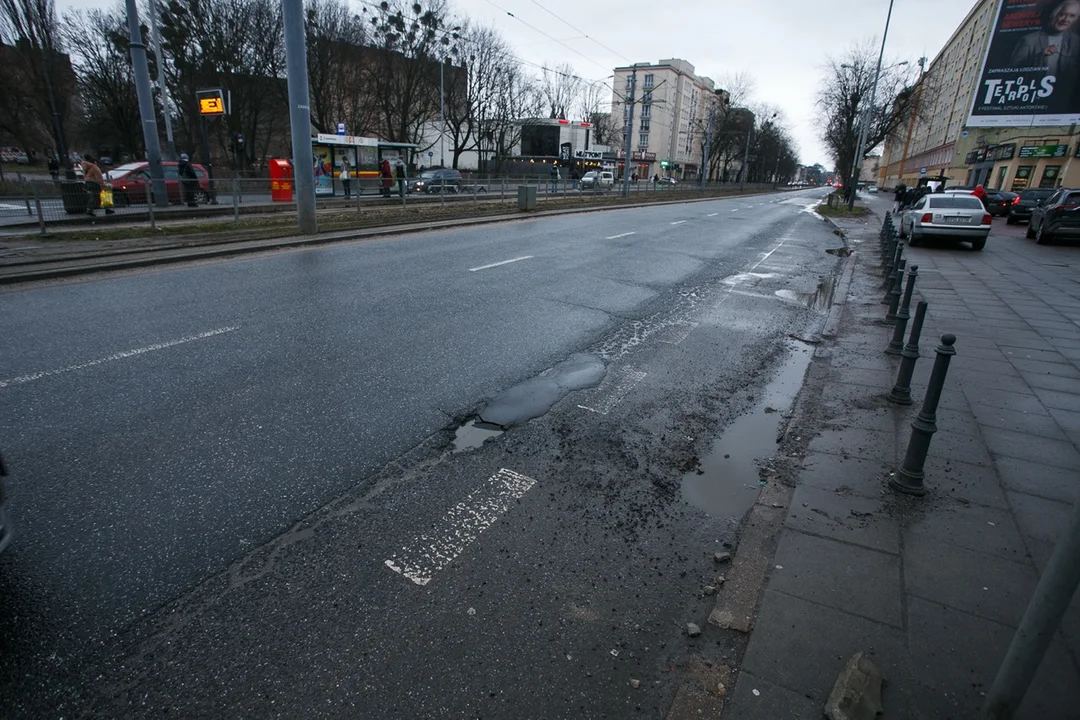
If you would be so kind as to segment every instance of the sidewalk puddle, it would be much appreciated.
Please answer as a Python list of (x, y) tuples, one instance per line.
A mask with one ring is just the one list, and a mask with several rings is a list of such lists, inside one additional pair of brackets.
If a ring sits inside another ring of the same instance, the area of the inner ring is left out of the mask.
[(757, 461), (769, 458), (775, 453), (778, 433), (802, 385), (805, 374), (813, 355), (812, 348), (795, 347), (774, 378), (766, 385), (753, 408), (735, 420), (713, 444), (711, 450), (696, 469), (684, 475), (682, 481), (683, 498), (712, 517), (740, 517), (755, 503), (761, 484)]
[(453, 443), (454, 447), (453, 452), (456, 453), (481, 447), (486, 440), (501, 435), (504, 431), (499, 426), (484, 422), (478, 418), (474, 418), (460, 427), (456, 432)]
[(775, 291), (775, 295), (783, 299), (802, 304), (815, 311), (825, 311), (831, 306), (836, 290), (836, 278), (820, 282), (816, 291), (809, 293), (802, 293), (784, 289)]

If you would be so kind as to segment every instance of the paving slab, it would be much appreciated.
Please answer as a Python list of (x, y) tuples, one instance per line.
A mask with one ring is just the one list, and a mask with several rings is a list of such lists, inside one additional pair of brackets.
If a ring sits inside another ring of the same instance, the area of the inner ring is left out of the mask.
[(984, 427), (981, 432), (993, 456), (1012, 457), (1064, 468), (1080, 468), (1080, 453), (1072, 442), (1042, 437), (1036, 435), (989, 427)]
[(823, 705), (799, 693), (775, 684), (744, 670), (739, 676), (736, 685), (732, 709), (723, 714), (723, 720), (775, 720), (779, 718), (790, 718), (794, 720), (818, 720), (822, 717)]

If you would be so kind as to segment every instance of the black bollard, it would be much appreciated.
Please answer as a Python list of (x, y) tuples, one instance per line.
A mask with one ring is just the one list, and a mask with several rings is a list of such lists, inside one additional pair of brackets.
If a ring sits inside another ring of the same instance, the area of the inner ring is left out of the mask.
[(901, 287), (903, 283), (904, 271), (906, 264), (906, 260), (902, 258), (896, 272), (896, 278), (889, 295), (889, 307), (885, 318), (887, 322), (895, 322), (901, 297)]
[(893, 337), (885, 352), (892, 355), (901, 355), (903, 348), (903, 340), (910, 314), (910, 303), (913, 292), (915, 281), (918, 275), (918, 265), (913, 265), (908, 273), (906, 286), (900, 308), (895, 311), (895, 325)]
[(901, 353), (902, 358), (896, 381), (887, 398), (890, 402), (901, 405), (911, 405), (910, 384), (916, 361), (920, 357), (918, 345), (927, 308), (927, 303), (921, 300), (917, 306), (914, 320), (909, 338)]
[(890, 253), (887, 257), (883, 273), (883, 277), (887, 283), (889, 278), (895, 271), (896, 266), (903, 253), (903, 245), (898, 242), (892, 244)]
[(902, 253), (898, 252), (896, 260), (896, 264), (890, 274), (886, 279), (885, 283), (886, 289), (881, 304), (889, 304), (894, 288), (898, 288), (900, 283), (902, 283), (903, 274), (901, 268), (907, 261), (902, 257)]
[(935, 350), (937, 355), (925, 396), (922, 408), (911, 425), (912, 431), (904, 462), (888, 483), (894, 490), (911, 495), (921, 496), (925, 494), (924, 477), (923, 469), (932, 436), (936, 431), (936, 412), (951, 358), (956, 352), (953, 346), (956, 339), (953, 334), (946, 334), (941, 337), (941, 344)]

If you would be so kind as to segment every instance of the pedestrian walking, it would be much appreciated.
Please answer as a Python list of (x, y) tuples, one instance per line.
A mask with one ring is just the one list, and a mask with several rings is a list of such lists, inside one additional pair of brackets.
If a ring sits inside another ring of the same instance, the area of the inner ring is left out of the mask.
[(396, 169), (395, 173), (397, 180), (399, 195), (403, 199), (406, 191), (405, 184), (406, 186), (406, 168), (404, 162), (401, 158), (398, 158), (396, 165)]
[(659, 182), (659, 177), (658, 173), (654, 175), (652, 181), (655, 189)]
[(180, 155), (177, 171), (181, 184), (183, 200), (188, 207), (197, 207), (197, 199), (198, 177), (190, 161), (189, 157), (186, 153)]
[(393, 175), (390, 164), (389, 159), (383, 159), (380, 168), (380, 174), (382, 181), (381, 196), (389, 198), (390, 196), (391, 190), (393, 183)]
[(552, 192), (556, 192), (558, 188), (561, 178), (559, 169), (557, 165), (553, 165), (550, 172), (552, 185)]
[(578, 170), (574, 167), (571, 172), (572, 189), (577, 191), (580, 178)]
[(345, 198), (351, 198), (351, 178), (348, 161), (343, 159), (342, 162), (342, 168), (339, 176), (342, 184)]
[(904, 183), (899, 183), (896, 187), (894, 193), (894, 212), (898, 212), (903, 208), (905, 195), (907, 188)]
[(58, 179), (60, 166), (59, 161), (56, 155), (50, 155), (48, 162), (48, 171), (51, 177), (54, 181)]
[(631, 176), (631, 183), (636, 185), (638, 181), (639, 177), (637, 172), (633, 172)]
[(86, 213), (91, 216), (95, 215), (95, 210), (100, 207), (100, 197), (104, 180), (103, 175), (93, 156), (86, 154), (80, 164), (84, 175), (84, 186), (87, 196), (87, 206)]

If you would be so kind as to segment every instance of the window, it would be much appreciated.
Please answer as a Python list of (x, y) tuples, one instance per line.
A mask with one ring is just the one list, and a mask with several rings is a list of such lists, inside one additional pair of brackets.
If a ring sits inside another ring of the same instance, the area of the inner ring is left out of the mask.
[(641, 115), (643, 118), (647, 118), (651, 116), (651, 105), (646, 104), (642, 106), (641, 111)]
[(648, 145), (648, 141), (649, 135), (646, 133), (642, 133), (639, 137), (638, 147), (645, 149)]
[(644, 88), (652, 88), (654, 85), (654, 74), (646, 74), (644, 78)]
[(650, 127), (650, 122), (648, 118), (642, 118), (641, 122), (640, 131), (644, 133), (649, 131)]
[(929, 207), (935, 209), (984, 209), (983, 202), (976, 197), (968, 195), (955, 195), (953, 196), (940, 196), (928, 198), (930, 200)]

